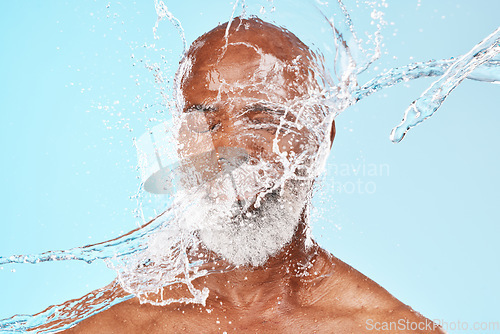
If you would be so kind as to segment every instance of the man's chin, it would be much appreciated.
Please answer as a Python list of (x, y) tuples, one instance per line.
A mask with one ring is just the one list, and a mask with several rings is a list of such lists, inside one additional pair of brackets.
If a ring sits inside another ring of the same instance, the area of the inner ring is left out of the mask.
[(230, 212), (221, 212), (220, 207), (207, 216), (204, 227), (200, 229), (198, 234), (203, 245), (229, 262), (238, 266), (251, 266), (255, 267), (264, 265), (270, 257), (277, 255), (292, 239), (299, 222), (301, 213), (305, 203), (305, 195), (294, 193), (293, 199), (290, 199), (290, 195), (283, 197), (279, 195), (279, 188), (264, 195), (259, 206), (254, 204), (244, 209), (234, 201)]

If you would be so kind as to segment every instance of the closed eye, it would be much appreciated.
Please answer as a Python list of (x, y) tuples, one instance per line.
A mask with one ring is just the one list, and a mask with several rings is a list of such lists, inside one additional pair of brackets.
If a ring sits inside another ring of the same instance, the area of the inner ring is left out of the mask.
[(284, 110), (277, 108), (275, 108), (261, 104), (254, 104), (256, 105), (251, 105), (244, 109), (242, 113), (237, 116), (239, 117), (244, 117), (253, 123), (259, 124), (268, 123), (275, 124), (279, 123), (280, 118), (285, 114)]
[(264, 113), (260, 112), (261, 113), (252, 113), (247, 116), (248, 120), (253, 123), (260, 124), (269, 123), (273, 124), (279, 121), (279, 118), (275, 116), (268, 113)]

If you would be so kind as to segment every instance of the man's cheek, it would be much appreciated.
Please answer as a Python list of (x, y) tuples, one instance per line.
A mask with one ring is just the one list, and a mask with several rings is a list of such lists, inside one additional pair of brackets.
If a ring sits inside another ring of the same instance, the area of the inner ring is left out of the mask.
[[(277, 148), (278, 148), (281, 154), (285, 156), (288, 160), (292, 161), (294, 157), (296, 157), (302, 154), (306, 151), (311, 152), (315, 146), (308, 137), (301, 134), (293, 133), (291, 134), (287, 134), (279, 137)], [(274, 144), (273, 146), (275, 149), (276, 147)]]

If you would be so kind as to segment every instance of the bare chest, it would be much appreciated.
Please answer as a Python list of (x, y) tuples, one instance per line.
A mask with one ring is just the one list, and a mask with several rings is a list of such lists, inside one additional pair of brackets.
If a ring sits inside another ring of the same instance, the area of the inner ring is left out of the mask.
[(210, 309), (200, 310), (175, 310), (156, 316), (143, 330), (149, 333), (261, 333), (329, 333), (360, 333), (358, 326), (351, 320), (340, 316), (335, 319), (324, 313), (317, 310), (308, 309), (288, 311), (279, 310), (263, 312), (247, 311), (210, 311)]

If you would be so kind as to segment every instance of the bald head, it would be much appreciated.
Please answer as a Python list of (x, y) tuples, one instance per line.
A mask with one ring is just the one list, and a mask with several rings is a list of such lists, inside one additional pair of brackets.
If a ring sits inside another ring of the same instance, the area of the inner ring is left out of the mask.
[(246, 19), (235, 18), (228, 29), (228, 23), (222, 24), (200, 37), (194, 42), (183, 60), (177, 76), (177, 84), (181, 91), (185, 102), (185, 107), (214, 101), (218, 99), (244, 95), (256, 99), (264, 99), (275, 102), (282, 102), (300, 98), (307, 98), (312, 91), (319, 88), (314, 78), (314, 65), (312, 52), (294, 35), (286, 30), (256, 18)]

